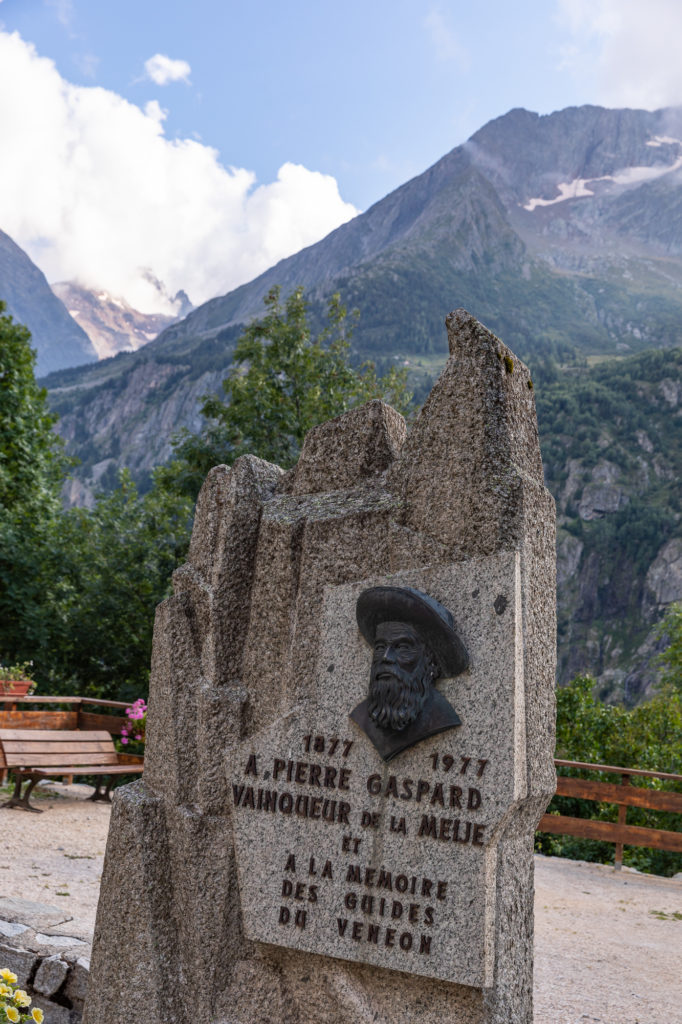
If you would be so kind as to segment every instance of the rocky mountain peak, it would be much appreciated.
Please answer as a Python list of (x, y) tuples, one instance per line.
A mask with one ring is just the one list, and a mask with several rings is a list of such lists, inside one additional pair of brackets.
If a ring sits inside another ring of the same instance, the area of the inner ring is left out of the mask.
[(177, 315), (153, 314), (144, 314), (130, 306), (125, 299), (111, 295), (105, 290), (88, 288), (76, 282), (60, 282), (52, 285), (52, 289), (90, 339), (100, 360), (124, 351), (134, 351), (147, 344), (169, 325), (174, 323), (193, 308), (185, 292), (179, 292), (173, 301), (178, 303)]
[(5, 233), (0, 230), (0, 299), (6, 303), (8, 313), (17, 321), (27, 326), (31, 332), (33, 346), (37, 351), (37, 375), (43, 375), (62, 368), (96, 361), (97, 353), (87, 334), (70, 315), (58, 297), (53, 294), (44, 275), (23, 250)]

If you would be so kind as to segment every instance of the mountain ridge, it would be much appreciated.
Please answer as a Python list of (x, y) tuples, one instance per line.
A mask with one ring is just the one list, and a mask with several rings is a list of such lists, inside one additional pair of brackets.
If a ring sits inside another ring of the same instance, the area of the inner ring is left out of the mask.
[(28, 327), (31, 332), (33, 346), (37, 352), (36, 373), (41, 376), (69, 365), (83, 364), (97, 359), (96, 351), (88, 336), (71, 316), (61, 301), (52, 291), (44, 275), (23, 250), (4, 232), (0, 230), (0, 299), (6, 303), (8, 313), (17, 321)]

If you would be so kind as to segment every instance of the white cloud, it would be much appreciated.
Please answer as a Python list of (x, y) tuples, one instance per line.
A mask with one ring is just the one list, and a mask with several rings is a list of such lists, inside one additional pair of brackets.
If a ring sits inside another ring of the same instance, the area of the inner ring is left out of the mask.
[(75, 280), (125, 297), (134, 307), (147, 312), (167, 310), (150, 280), (158, 277), (171, 295), (183, 287), (195, 303), (226, 292), (252, 278), (282, 258), (314, 242), (356, 214), (355, 208), (341, 199), (335, 178), (286, 162), (274, 182), (258, 185), (251, 170), (222, 166), (217, 151), (192, 139), (169, 140), (164, 134), (164, 111), (154, 99), (142, 110), (113, 92), (97, 87), (74, 86), (60, 77), (52, 61), (41, 57), (18, 35), (0, 31), (0, 132), (6, 157), (0, 163), (0, 226), (36, 261), (50, 281)]
[(144, 107), (144, 114), (152, 120), (160, 124), (168, 117), (168, 110), (160, 106), (159, 102), (155, 99), (154, 99), (147, 102)]
[(562, 66), (570, 71), (582, 82), (593, 101), (609, 106), (652, 109), (682, 104), (682, 62), (680, 58), (680, 39), (682, 35), (682, 3), (677, 0), (593, 0), (558, 0), (558, 19), (571, 35), (571, 40), (564, 49)]
[(190, 64), (186, 61), (181, 59), (174, 59), (162, 54), (156, 54), (145, 62), (144, 66), (148, 77), (157, 85), (163, 86), (172, 82), (181, 81), (188, 83), (191, 70)]
[(429, 11), (424, 20), (424, 24), (429, 34), (437, 58), (443, 61), (455, 63), (461, 71), (467, 71), (471, 63), (470, 54), (462, 44), (456, 32), (450, 23), (448, 18), (440, 8), (434, 7)]

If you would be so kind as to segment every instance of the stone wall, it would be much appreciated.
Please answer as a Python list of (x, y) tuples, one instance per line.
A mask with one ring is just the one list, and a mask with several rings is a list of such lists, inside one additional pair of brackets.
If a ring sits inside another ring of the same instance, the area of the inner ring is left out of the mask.
[(32, 1005), (42, 1009), (45, 1015), (45, 1024), (81, 1024), (90, 966), (90, 936), (82, 931), (73, 919), (57, 907), (17, 898), (0, 898), (0, 969), (8, 968), (18, 976), (18, 987), (25, 989), (32, 999)]

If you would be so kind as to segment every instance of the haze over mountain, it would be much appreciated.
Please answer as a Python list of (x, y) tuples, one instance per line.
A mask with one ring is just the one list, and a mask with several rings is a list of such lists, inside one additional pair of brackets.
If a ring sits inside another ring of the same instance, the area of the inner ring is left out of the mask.
[(8, 312), (17, 321), (27, 326), (31, 332), (33, 346), (37, 351), (36, 373), (43, 375), (62, 368), (96, 361), (97, 354), (89, 337), (70, 315), (60, 299), (54, 295), (44, 275), (21, 248), (6, 234), (0, 230), (0, 299), (6, 303)]
[[(42, 272), (19, 246), (5, 233), (0, 230), (0, 299), (7, 304), (7, 312), (31, 331), (33, 346), (37, 353), (36, 372), (39, 377), (62, 369), (76, 367), (126, 351), (135, 351), (157, 336), (165, 328), (194, 308), (183, 290), (170, 300), (177, 308), (177, 315), (145, 314), (133, 308), (122, 298), (73, 282), (60, 282), (50, 286)], [(164, 292), (161, 282), (150, 281), (159, 291)]]
[[(313, 246), (281, 262), (249, 284), (201, 306), (137, 352), (52, 376), (47, 383), (69, 450), (83, 459), (70, 497), (80, 501), (127, 464), (139, 481), (171, 454), (170, 437), (180, 426), (199, 429), (201, 395), (216, 390), (229, 369), (232, 347), (243, 323), (262, 309), (262, 296), (277, 283), (287, 292), (302, 283), (312, 301), (311, 314), (320, 323), (325, 300), (335, 291), (362, 315), (353, 340), (354, 356), (408, 362), (420, 395), (446, 359), (445, 314), (461, 305), (495, 331), (534, 370), (548, 483), (558, 502), (560, 533), (560, 662), (563, 680), (580, 668), (597, 673), (605, 695), (642, 696), (655, 679), (656, 621), (670, 601), (682, 599), (682, 511), (678, 489), (682, 396), (680, 352), (661, 352), (682, 343), (682, 113), (678, 108), (654, 112), (581, 107), (542, 116), (517, 109), (489, 123), (427, 170)], [(588, 369), (586, 362), (618, 359)]]
[(178, 315), (146, 314), (134, 309), (123, 298), (113, 296), (105, 291), (85, 287), (74, 282), (59, 282), (52, 285), (52, 290), (87, 334), (96, 350), (99, 359), (111, 357), (122, 351), (134, 351), (147, 344), (165, 328), (187, 314), (193, 308), (191, 303), (184, 292), (180, 292), (172, 300), (178, 304)]

